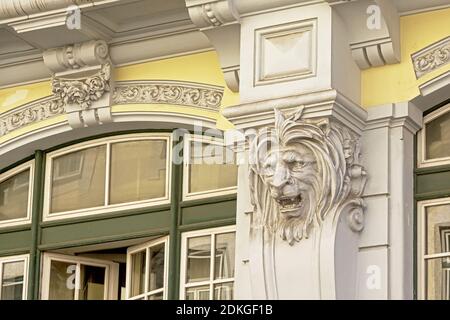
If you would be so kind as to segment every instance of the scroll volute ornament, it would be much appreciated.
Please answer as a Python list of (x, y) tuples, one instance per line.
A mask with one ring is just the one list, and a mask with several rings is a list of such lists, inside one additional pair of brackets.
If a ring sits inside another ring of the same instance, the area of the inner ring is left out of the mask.
[(265, 228), (272, 234), (278, 234), (291, 245), (309, 236), (311, 228), (320, 227), (325, 219), (334, 219), (345, 212), (350, 229), (357, 232), (362, 230), (364, 222), (362, 193), (366, 182), (366, 173), (360, 162), (360, 146), (358, 137), (351, 131), (342, 125), (327, 119), (319, 120), (302, 120), (304, 108), (302, 106), (297, 112), (286, 118), (280, 110), (275, 109), (275, 128), (266, 130), (260, 130), (250, 143), (250, 180), (251, 198), (254, 209), (251, 228)]

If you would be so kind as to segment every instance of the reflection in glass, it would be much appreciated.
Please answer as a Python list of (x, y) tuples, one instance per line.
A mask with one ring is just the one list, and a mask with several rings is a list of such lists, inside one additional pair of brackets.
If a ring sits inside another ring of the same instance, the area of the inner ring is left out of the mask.
[(215, 249), (215, 279), (234, 278), (234, 268), (235, 246), (235, 233), (226, 233), (224, 234), (219, 234), (216, 236)]
[(9, 178), (0, 183), (0, 221), (23, 218), (27, 217), (28, 205), (29, 182), (30, 176), (30, 170), (28, 169)]
[(3, 264), (2, 281), (1, 296), (2, 300), (20, 300), (23, 298), (24, 272), (24, 261), (19, 261), (17, 262), (8, 262)]
[(94, 147), (67, 154), (53, 159), (51, 190), (51, 207), (50, 212), (53, 213), (100, 206), (104, 205), (105, 194), (106, 156), (106, 146), (102, 146)]
[(149, 286), (149, 292), (157, 289), (163, 288), (164, 284), (164, 255), (165, 247), (164, 242), (160, 244), (152, 247), (150, 247), (150, 263)]
[(427, 123), (425, 127), (426, 133), (426, 159), (432, 159), (437, 158), (450, 157), (450, 111)]
[(145, 276), (146, 254), (146, 250), (145, 250), (132, 254), (131, 261), (131, 293), (130, 297), (136, 296), (145, 292)]
[(80, 265), (80, 283), (79, 300), (104, 300), (105, 296), (104, 294), (105, 284), (105, 268), (101, 267), (85, 265)]
[(223, 283), (215, 285), (214, 286), (214, 300), (232, 300), (233, 298), (233, 283), (231, 282), (229, 283)]
[(427, 237), (426, 254), (432, 254), (437, 253), (450, 252), (450, 204), (441, 205), (431, 206), (426, 208), (426, 231)]
[(204, 236), (200, 237), (194, 237), (188, 239), (188, 246), (187, 269), (187, 282), (189, 283), (201, 281), (210, 280), (210, 272), (211, 250), (211, 236)]
[(193, 193), (211, 190), (223, 189), (224, 188), (233, 187), (237, 185), (237, 167), (234, 156), (234, 152), (231, 150), (222, 146), (198, 142), (192, 142), (189, 166), (189, 193)]
[(435, 300), (450, 300), (450, 257), (446, 257), (444, 258), (438, 258), (426, 260), (426, 299)]
[(116, 143), (112, 144), (111, 163), (111, 180), (110, 203), (113, 204), (151, 199), (164, 197), (166, 192), (166, 168), (167, 164), (166, 159), (166, 140), (144, 140), (142, 141), (137, 141)]
[(75, 288), (76, 268), (76, 264), (53, 260), (51, 262), (50, 278), (49, 291), (49, 300), (75, 300)]
[(209, 300), (209, 287), (210, 286), (206, 285), (205, 286), (201, 286), (195, 287), (186, 288), (185, 299), (188, 300)]

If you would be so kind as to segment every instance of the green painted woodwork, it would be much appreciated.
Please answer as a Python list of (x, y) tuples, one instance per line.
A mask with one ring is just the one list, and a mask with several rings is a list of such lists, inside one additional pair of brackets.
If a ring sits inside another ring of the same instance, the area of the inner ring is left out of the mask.
[(31, 246), (31, 242), (32, 236), (31, 230), (23, 230), (25, 231), (20, 231), (5, 233), (0, 234), (0, 256), (10, 255), (14, 253), (14, 252), (18, 252), (29, 251)]
[(423, 173), (417, 174), (416, 179), (416, 199), (420, 200), (436, 198), (445, 197), (450, 196), (450, 168), (448, 168), (447, 171), (431, 171), (431, 173)]
[(166, 130), (137, 130), (104, 134), (67, 143), (45, 151), (38, 150), (33, 157), (29, 157), (6, 168), (0, 169), (0, 173), (8, 170), (27, 161), (35, 159), (35, 168), (33, 184), (32, 213), (32, 223), (28, 225), (0, 228), (0, 256), (30, 253), (28, 276), (28, 299), (39, 299), (41, 257), (43, 252), (66, 248), (105, 243), (124, 240), (169, 235), (169, 272), (168, 295), (169, 299), (179, 299), (179, 286), (181, 239), (182, 232), (223, 226), (235, 224), (236, 200), (236, 195), (230, 195), (187, 201), (182, 201), (183, 165), (179, 164), (172, 164), (171, 203), (152, 207), (132, 209), (115, 212), (42, 222), (43, 208), (46, 153), (71, 145), (95, 139), (124, 134), (152, 132), (171, 132)]
[(155, 230), (169, 229), (170, 225), (170, 210), (150, 213), (119, 217), (102, 220), (87, 221), (61, 225), (57, 226), (43, 227), (42, 232), (41, 246), (46, 247), (60, 245), (66, 246), (70, 244), (75, 245), (80, 242), (85, 243), (96, 240), (103, 239), (115, 239), (117, 240), (126, 238), (131, 234), (141, 234), (150, 233)]
[(182, 208), (181, 213), (181, 219), (182, 225), (186, 225), (190, 224), (201, 223), (231, 218), (234, 218), (236, 213), (236, 200), (223, 201), (223, 202), (200, 205), (195, 206), (186, 208)]

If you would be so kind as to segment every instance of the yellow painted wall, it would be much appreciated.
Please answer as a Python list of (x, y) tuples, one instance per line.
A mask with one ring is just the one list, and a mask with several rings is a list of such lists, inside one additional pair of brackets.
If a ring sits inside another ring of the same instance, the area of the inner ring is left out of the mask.
[[(222, 107), (238, 104), (239, 100), (239, 94), (231, 92), (226, 86), (218, 60), (217, 54), (212, 51), (161, 60), (148, 62), (117, 68), (115, 71), (115, 77), (116, 81), (134, 80), (174, 80), (194, 82), (205, 84), (221, 86), (225, 88), (222, 103)], [(9, 88), (0, 90), (0, 114), (38, 99), (51, 95), (51, 86), (50, 81), (36, 83)], [(192, 107), (174, 105), (154, 104), (142, 105), (136, 104), (112, 106), (113, 112), (143, 111), (161, 111), (193, 115), (209, 118), (217, 121), (217, 128), (222, 129), (227, 129), (232, 127), (231, 123), (224, 118), (220, 113)], [(64, 121), (66, 116), (59, 116), (29, 125), (14, 131), (0, 138), (0, 143), (28, 132), (53, 124)]]
[(422, 84), (449, 70), (450, 70), (450, 64), (437, 69), (430, 73), (425, 75), (418, 80), (416, 79), (412, 62), (411, 55), (425, 47), (446, 37), (450, 36), (450, 9), (445, 9), (401, 17), (400, 23), (401, 31), (401, 63), (392, 65), (369, 69), (362, 72), (362, 104), (365, 108), (388, 103), (407, 101), (412, 99), (420, 94), (418, 87)]

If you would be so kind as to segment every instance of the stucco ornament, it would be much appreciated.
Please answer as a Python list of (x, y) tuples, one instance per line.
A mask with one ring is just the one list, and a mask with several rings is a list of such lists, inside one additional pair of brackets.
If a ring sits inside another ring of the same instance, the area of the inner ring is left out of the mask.
[(343, 125), (326, 119), (318, 120), (302, 120), (304, 108), (302, 107), (288, 118), (275, 108), (275, 128), (259, 131), (250, 142), (250, 184), (253, 209), (252, 228), (265, 228), (272, 234), (278, 234), (291, 245), (309, 236), (312, 227), (320, 227), (325, 219), (334, 219), (344, 213), (350, 228), (356, 232), (362, 230), (364, 222), (362, 193), (366, 182), (366, 173), (360, 163), (360, 145), (357, 136)]
[(76, 104), (83, 110), (89, 109), (93, 102), (98, 101), (105, 93), (110, 91), (110, 87), (109, 83), (110, 77), (110, 68), (109, 64), (105, 64), (98, 73), (85, 79), (74, 80), (70, 80), (53, 77), (52, 82), (52, 92), (60, 96), (65, 104)]

